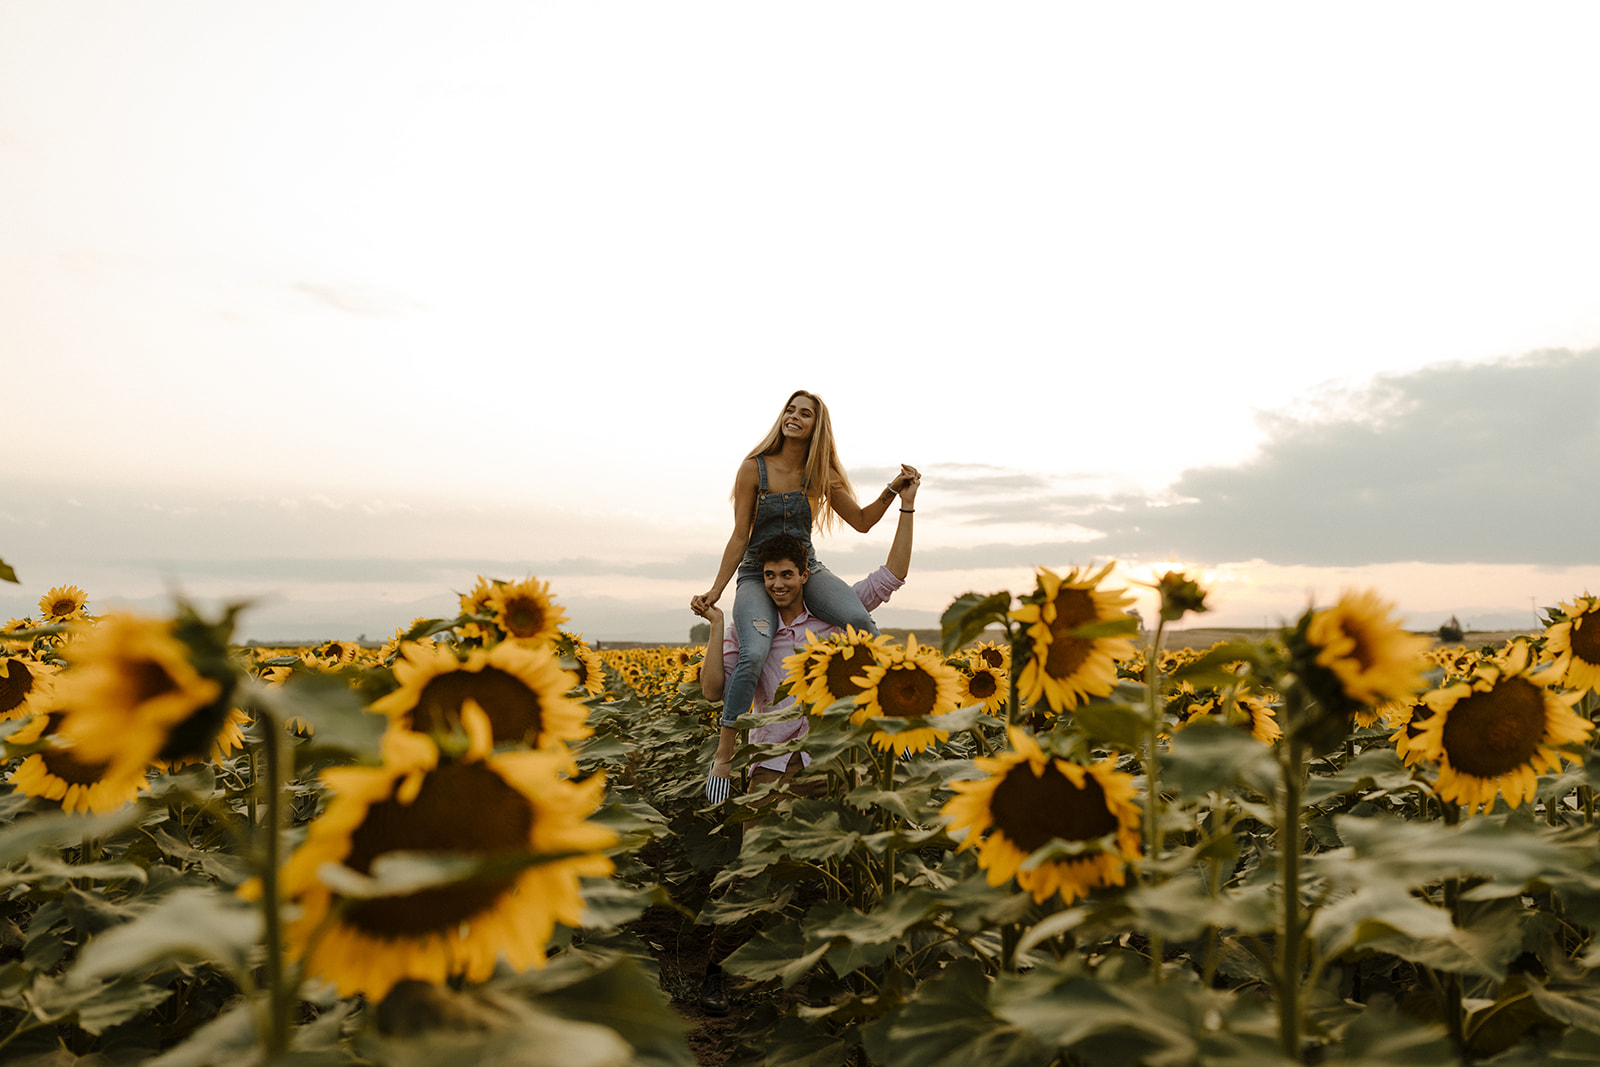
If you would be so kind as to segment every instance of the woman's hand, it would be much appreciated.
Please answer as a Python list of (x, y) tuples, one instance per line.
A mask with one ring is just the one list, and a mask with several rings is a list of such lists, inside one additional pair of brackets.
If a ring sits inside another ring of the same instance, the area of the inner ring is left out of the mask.
[(915, 497), (921, 481), (921, 475), (913, 468), (906, 467), (902, 469), (910, 471), (909, 481), (899, 491), (900, 508), (905, 511), (914, 510)]
[(901, 464), (901, 472), (890, 479), (890, 490), (905, 496), (907, 487), (915, 480), (922, 481), (922, 474), (918, 474), (917, 470), (909, 464)]
[(709, 591), (691, 598), (690, 606), (693, 613), (702, 617), (707, 617), (708, 611), (712, 610), (720, 596)]

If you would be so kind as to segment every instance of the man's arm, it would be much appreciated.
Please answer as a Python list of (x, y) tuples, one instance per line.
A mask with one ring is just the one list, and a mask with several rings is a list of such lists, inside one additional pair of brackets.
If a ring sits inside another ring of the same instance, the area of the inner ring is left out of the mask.
[[(711, 630), (701, 668), (700, 683), (703, 696), (709, 701), (715, 702), (723, 699), (726, 677), (725, 654), (726, 629), (723, 612), (713, 605), (705, 604), (695, 609), (697, 613), (707, 620)], [(724, 726), (720, 728), (718, 745), (710, 773), (712, 778), (730, 779), (732, 775), (732, 759), (737, 748), (738, 730)], [(708, 799), (726, 799), (727, 792), (708, 790)]]
[(697, 613), (707, 620), (710, 630), (706, 650), (700, 670), (700, 685), (703, 696), (709, 701), (714, 703), (722, 700), (725, 686), (724, 645), (726, 632), (723, 611), (712, 605)]

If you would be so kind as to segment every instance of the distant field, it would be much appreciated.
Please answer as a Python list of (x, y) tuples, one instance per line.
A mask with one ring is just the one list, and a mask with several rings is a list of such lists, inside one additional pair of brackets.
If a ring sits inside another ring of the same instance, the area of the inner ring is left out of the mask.
[[(1271, 631), (1263, 628), (1190, 628), (1169, 630), (1163, 637), (1163, 646), (1169, 649), (1186, 648), (1208, 648), (1219, 642), (1260, 639)], [(1460, 644), (1473, 649), (1483, 645), (1498, 646), (1515, 636), (1526, 636), (1534, 632), (1529, 630), (1498, 630), (1494, 631), (1466, 631)], [(915, 634), (919, 645), (938, 646), (942, 638), (938, 629), (885, 628), (883, 632), (902, 642), (910, 634)], [(657, 642), (599, 641), (595, 647), (615, 649), (673, 647), (689, 642)], [(992, 630), (984, 636), (989, 639), (1001, 639), (1002, 631)], [(1412, 631), (1430, 637), (1434, 636), (1434, 631)], [(1144, 638), (1147, 642), (1152, 635), (1148, 630)]]

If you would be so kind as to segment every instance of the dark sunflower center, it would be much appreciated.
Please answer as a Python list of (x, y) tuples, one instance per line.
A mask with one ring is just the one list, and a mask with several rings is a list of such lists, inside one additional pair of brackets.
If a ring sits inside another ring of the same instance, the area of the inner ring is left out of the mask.
[(537, 744), (542, 728), (542, 705), (539, 694), (518, 678), (492, 665), (477, 671), (452, 671), (436, 676), (427, 682), (411, 715), (412, 728), (425, 733), (445, 733), (460, 729), (460, 710), (466, 698), (476, 701), (490, 720), (494, 744), (515, 743)]
[(164, 666), (154, 660), (138, 660), (128, 665), (126, 673), (131, 689), (132, 704), (141, 704), (158, 697), (178, 690), (179, 686)]
[(1045, 669), (1048, 676), (1059, 679), (1069, 677), (1080, 667), (1093, 648), (1093, 640), (1068, 636), (1075, 629), (1096, 620), (1097, 614), (1091, 593), (1086, 590), (1063, 588), (1055, 599), (1056, 617), (1049, 627), (1052, 639), (1046, 654)]
[(878, 687), (878, 702), (885, 717), (923, 717), (932, 714), (937, 698), (937, 682), (928, 672), (914, 665), (890, 669), (880, 681)]
[(1370, 670), (1376, 662), (1373, 648), (1374, 642), (1370, 633), (1360, 620), (1346, 618), (1342, 626), (1343, 632), (1354, 640), (1354, 648), (1349, 656), (1356, 660), (1362, 672)]
[[(47, 772), (52, 776), (70, 785), (91, 786), (99, 782), (109, 765), (109, 761), (85, 761), (70, 749), (45, 749), (40, 754)], [(41, 734), (41, 738), (50, 736), (55, 733), (66, 715), (64, 711), (54, 711), (49, 713), (47, 725)]]
[(1408, 738), (1414, 740), (1421, 735), (1428, 719), (1435, 713), (1430, 706), (1419, 701), (1412, 705), (1411, 717), (1405, 727)]
[(52, 602), (49, 608), (49, 614), (53, 617), (61, 618), (71, 614), (77, 610), (77, 602), (69, 598), (63, 598)]
[(837, 700), (860, 693), (863, 687), (851, 679), (853, 675), (858, 675), (875, 661), (871, 651), (864, 646), (855, 645), (842, 652), (831, 657), (826, 672), (829, 693)]
[(24, 662), (14, 659), (0, 661), (0, 715), (10, 712), (20, 706), (34, 687), (34, 680), (31, 672)]
[(968, 691), (971, 696), (981, 700), (986, 700), (994, 696), (998, 691), (998, 684), (992, 673), (985, 671), (974, 675), (968, 682)]
[(173, 727), (155, 758), (162, 761), (209, 757), (215, 746), (216, 740), (231, 711), (231, 705), (225, 695), (197, 710)]
[(1600, 666), (1600, 614), (1590, 612), (1575, 620), (1569, 630), (1569, 642), (1572, 654), (1575, 658), (1588, 664)]
[(504, 615), (506, 630), (514, 636), (521, 638), (532, 637), (542, 630), (545, 620), (545, 614), (542, 608), (537, 602), (523, 598), (515, 598), (507, 603)]
[(990, 668), (997, 669), (1003, 665), (1004, 659), (1003, 655), (999, 650), (992, 648), (986, 648), (981, 651), (980, 656)]
[[(444, 852), (472, 856), (491, 857), (528, 849), (535, 815), (529, 801), (483, 763), (446, 764), (428, 773), (414, 802), (405, 806), (392, 799), (373, 804), (351, 837), (351, 849), (344, 865), (366, 874), (379, 856), (392, 851)], [(493, 909), (516, 882), (515, 873), (355, 903), (345, 914), (345, 922), (374, 937), (396, 939), (444, 931)]]
[(1103, 790), (1094, 775), (1085, 775), (1083, 788), (1077, 787), (1051, 763), (1047, 764), (1043, 775), (1036, 778), (1027, 762), (1010, 770), (995, 790), (991, 804), (994, 827), (1026, 853), (1031, 853), (1055, 837), (1070, 841), (1084, 841), (1101, 837), (1117, 829), (1119, 820), (1108, 808)]
[(1539, 688), (1524, 678), (1514, 677), (1503, 680), (1488, 692), (1474, 692), (1456, 703), (1449, 711), (1443, 730), (1443, 749), (1456, 771), (1484, 778), (1494, 778), (1525, 764), (1535, 755), (1546, 728), (1544, 702)]

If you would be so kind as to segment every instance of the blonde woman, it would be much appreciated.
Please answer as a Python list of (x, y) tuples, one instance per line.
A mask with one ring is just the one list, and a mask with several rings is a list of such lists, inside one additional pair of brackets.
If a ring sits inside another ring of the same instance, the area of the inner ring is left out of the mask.
[(887, 513), (899, 490), (917, 476), (914, 469), (903, 464), (900, 473), (866, 506), (859, 504), (837, 454), (827, 408), (816, 394), (798, 390), (791, 395), (771, 429), (740, 465), (732, 494), (735, 522), (712, 588), (691, 599), (691, 609), (700, 615), (717, 602), (729, 581), (738, 575), (732, 619), (739, 642), (738, 664), (727, 679), (721, 722), (729, 726), (752, 706), (757, 679), (779, 624), (779, 613), (764, 588), (756, 551), (761, 543), (779, 534), (791, 534), (807, 549), (810, 576), (804, 594), (806, 610), (827, 623), (878, 632), (877, 627), (850, 586), (817, 561), (811, 542), (813, 524), (826, 531), (836, 519), (861, 532), (867, 532)]

